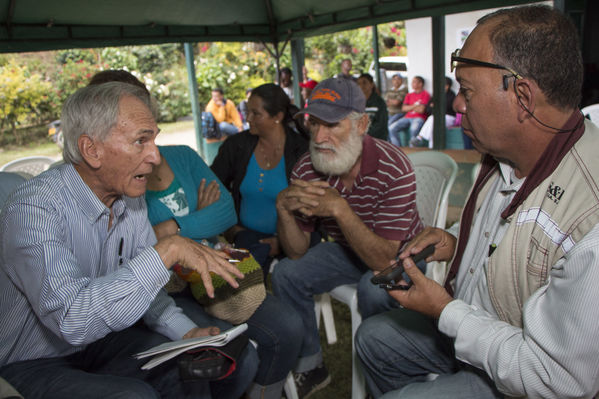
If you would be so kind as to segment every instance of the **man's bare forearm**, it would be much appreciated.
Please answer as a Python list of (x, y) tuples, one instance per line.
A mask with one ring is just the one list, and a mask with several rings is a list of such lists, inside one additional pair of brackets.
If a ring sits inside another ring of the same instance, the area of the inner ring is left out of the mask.
[(289, 214), (285, 212), (280, 212), (278, 217), (277, 228), (279, 238), (279, 242), (285, 253), (289, 258), (294, 259), (299, 258), (305, 254), (309, 247), (309, 234), (300, 229), (293, 214)]
[(367, 227), (348, 205), (345, 207), (340, 207), (336, 220), (349, 244), (352, 249), (371, 270), (382, 270), (389, 266), (389, 261), (395, 257), (401, 243), (402, 242), (389, 240), (379, 236)]

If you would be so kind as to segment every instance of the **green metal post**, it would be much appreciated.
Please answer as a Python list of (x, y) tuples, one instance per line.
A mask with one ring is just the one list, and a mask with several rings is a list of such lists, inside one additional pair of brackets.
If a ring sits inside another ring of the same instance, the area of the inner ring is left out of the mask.
[(383, 95), (382, 90), (381, 74), (379, 67), (379, 58), (378, 35), (378, 26), (373, 24), (372, 29), (372, 35), (373, 45), (372, 43), (374, 62), (374, 68), (375, 74), (374, 78), (377, 84), (380, 94)]
[(433, 100), (434, 104), (433, 111), (434, 122), (433, 131), (433, 149), (445, 149), (445, 137), (446, 133), (445, 126), (445, 113), (446, 107), (445, 84), (445, 16), (433, 16), (432, 21), (433, 59)]
[(184, 43), (185, 58), (188, 75), (190, 98), (194, 123), (196, 139), (196, 145), (199, 153), (205, 160), (206, 150), (204, 147), (204, 141), (202, 135), (201, 110), (200, 107), (198, 93), (198, 89), (195, 70), (193, 48), (191, 43)]
[(299, 39), (291, 39), (291, 48), (292, 67), (293, 79), (294, 101), (295, 105), (299, 108), (303, 108), (303, 104), (301, 104), (301, 95), (300, 91), (299, 84), (303, 79), (302, 67), (304, 66), (304, 55), (305, 43), (303, 38)]

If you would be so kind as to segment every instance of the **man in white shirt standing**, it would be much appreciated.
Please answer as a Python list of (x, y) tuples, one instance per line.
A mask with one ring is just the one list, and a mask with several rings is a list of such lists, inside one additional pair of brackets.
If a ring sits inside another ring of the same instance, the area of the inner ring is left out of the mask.
[[(451, 56), (460, 90), (453, 107), (461, 114), (464, 130), (478, 150), (485, 154), (479, 174), (462, 214), (458, 239), (441, 229), (427, 228), (405, 247), (400, 256), (413, 283), (408, 290), (388, 290), (404, 308), (367, 318), (357, 333), (356, 348), (363, 364), (369, 389), (375, 398), (498, 398), (503, 396), (538, 398), (593, 397), (599, 390), (599, 295), (599, 166), (596, 153), (599, 143), (599, 129), (584, 118), (578, 109), (582, 84), (582, 63), (575, 25), (563, 14), (542, 5), (501, 10), (482, 18), (461, 49)], [(426, 260), (453, 261), (444, 287), (422, 275), (408, 257), (433, 243), (436, 251)]]

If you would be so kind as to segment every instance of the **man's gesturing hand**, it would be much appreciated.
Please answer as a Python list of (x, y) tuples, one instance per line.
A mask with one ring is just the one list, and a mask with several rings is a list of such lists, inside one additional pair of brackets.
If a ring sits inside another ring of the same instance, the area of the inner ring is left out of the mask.
[(228, 261), (228, 256), (225, 252), (218, 251), (198, 243), (190, 239), (176, 235), (173, 235), (159, 241), (154, 247), (162, 259), (166, 267), (170, 269), (173, 264), (177, 263), (189, 269), (196, 271), (201, 277), (207, 293), (210, 298), (214, 298), (214, 289), (212, 283), (211, 272), (219, 275), (232, 286), (236, 288), (240, 285), (236, 281), (234, 276), (241, 278), (245, 277), (233, 264)]

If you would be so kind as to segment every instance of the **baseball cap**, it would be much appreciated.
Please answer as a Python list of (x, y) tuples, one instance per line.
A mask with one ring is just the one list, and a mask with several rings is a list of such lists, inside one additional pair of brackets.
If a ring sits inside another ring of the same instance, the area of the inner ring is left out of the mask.
[(356, 83), (349, 79), (335, 78), (330, 78), (324, 80), (315, 87), (308, 101), (308, 106), (295, 115), (307, 114), (311, 115), (328, 123), (336, 123), (343, 119), (353, 111), (364, 113), (365, 111), (366, 100), (362, 91)]
[(314, 89), (318, 84), (318, 82), (314, 80), (310, 79), (305, 82), (303, 82), (299, 83), (299, 86), (305, 88)]

